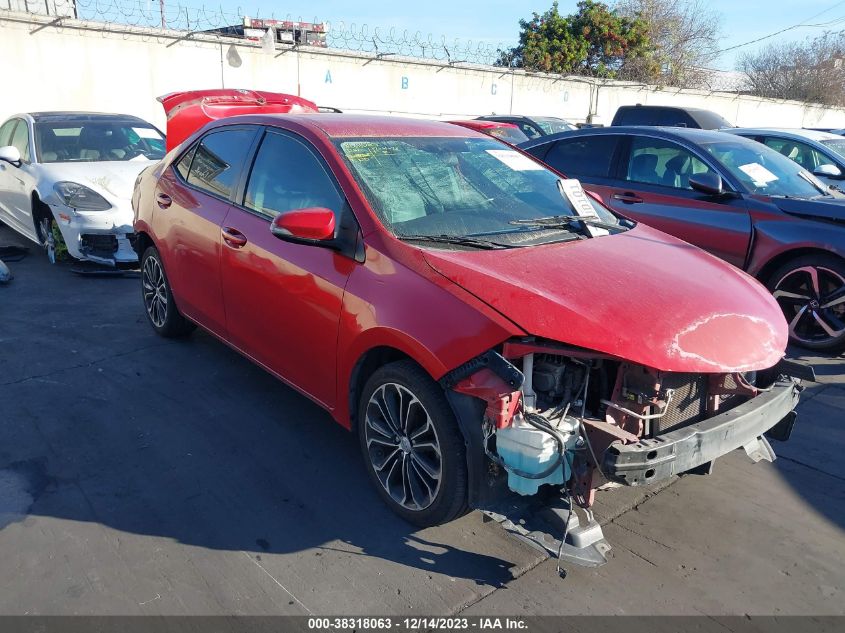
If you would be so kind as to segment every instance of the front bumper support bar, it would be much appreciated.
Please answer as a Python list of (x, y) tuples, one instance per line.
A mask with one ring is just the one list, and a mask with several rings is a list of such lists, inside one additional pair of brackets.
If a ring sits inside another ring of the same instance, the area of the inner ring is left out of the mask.
[(615, 442), (604, 452), (602, 468), (604, 475), (610, 479), (631, 486), (650, 484), (693, 469), (740, 447), (754, 447), (766, 432), (792, 413), (798, 401), (800, 386), (792, 379), (779, 379), (769, 390), (725, 412), (699, 422), (650, 439), (643, 439), (636, 443), (626, 444)]

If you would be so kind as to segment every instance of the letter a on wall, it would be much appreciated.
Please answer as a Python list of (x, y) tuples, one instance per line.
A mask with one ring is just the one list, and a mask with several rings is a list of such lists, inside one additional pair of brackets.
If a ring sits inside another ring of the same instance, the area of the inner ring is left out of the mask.
[(329, 84), (333, 83), (332, 80), (331, 71), (329, 70), (327, 70), (324, 82)]

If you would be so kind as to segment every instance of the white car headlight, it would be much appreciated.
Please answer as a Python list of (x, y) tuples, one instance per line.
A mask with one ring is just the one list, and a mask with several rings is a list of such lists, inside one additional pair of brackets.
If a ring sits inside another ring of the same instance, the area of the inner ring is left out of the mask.
[(100, 194), (85, 186), (77, 183), (64, 181), (55, 183), (54, 190), (61, 200), (65, 205), (78, 210), (87, 211), (102, 211), (110, 209), (112, 205), (104, 198)]

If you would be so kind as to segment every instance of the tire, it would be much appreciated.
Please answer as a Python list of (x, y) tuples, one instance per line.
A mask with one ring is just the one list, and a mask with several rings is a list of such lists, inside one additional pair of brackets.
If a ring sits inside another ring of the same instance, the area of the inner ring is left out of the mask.
[(168, 338), (185, 336), (194, 330), (196, 326), (182, 316), (175, 303), (159, 252), (153, 245), (144, 250), (141, 261), (141, 290), (145, 311), (149, 322), (158, 335)]
[(845, 294), (845, 261), (833, 255), (814, 254), (798, 257), (784, 264), (772, 274), (767, 285), (779, 304), (789, 325), (789, 336), (792, 343), (811, 350), (830, 352), (845, 348)]
[(67, 249), (57, 227), (51, 211), (36, 200), (33, 204), (33, 217), (37, 218), (36, 225), (36, 231), (39, 242), (44, 249), (49, 262), (54, 265), (62, 258), (67, 256)]
[[(464, 440), (453, 412), (440, 386), (421, 368), (411, 360), (392, 362), (380, 368), (369, 378), (362, 392), (358, 410), (358, 435), (366, 470), (379, 495), (394, 512), (415, 526), (427, 527), (446, 523), (466, 513), (468, 489)], [(400, 409), (405, 411), (404, 421)]]

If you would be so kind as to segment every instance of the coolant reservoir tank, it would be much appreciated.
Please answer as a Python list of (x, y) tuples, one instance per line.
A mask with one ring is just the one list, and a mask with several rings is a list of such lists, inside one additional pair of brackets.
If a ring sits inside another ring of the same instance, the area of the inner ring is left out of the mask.
[[(518, 418), (512, 425), (496, 432), (496, 449), (508, 469), (508, 484), (510, 489), (522, 495), (531, 495), (536, 494), (540, 485), (547, 484), (561, 485), (571, 477), (568, 461), (571, 462), (571, 455), (566, 459), (552, 472), (541, 479), (535, 479), (517, 474), (513, 469), (526, 473), (538, 475), (544, 472), (557, 460), (557, 444), (551, 435), (534, 427)], [(568, 452), (574, 448), (576, 438), (575, 425), (567, 420), (562, 420), (558, 427), (560, 438)]]

